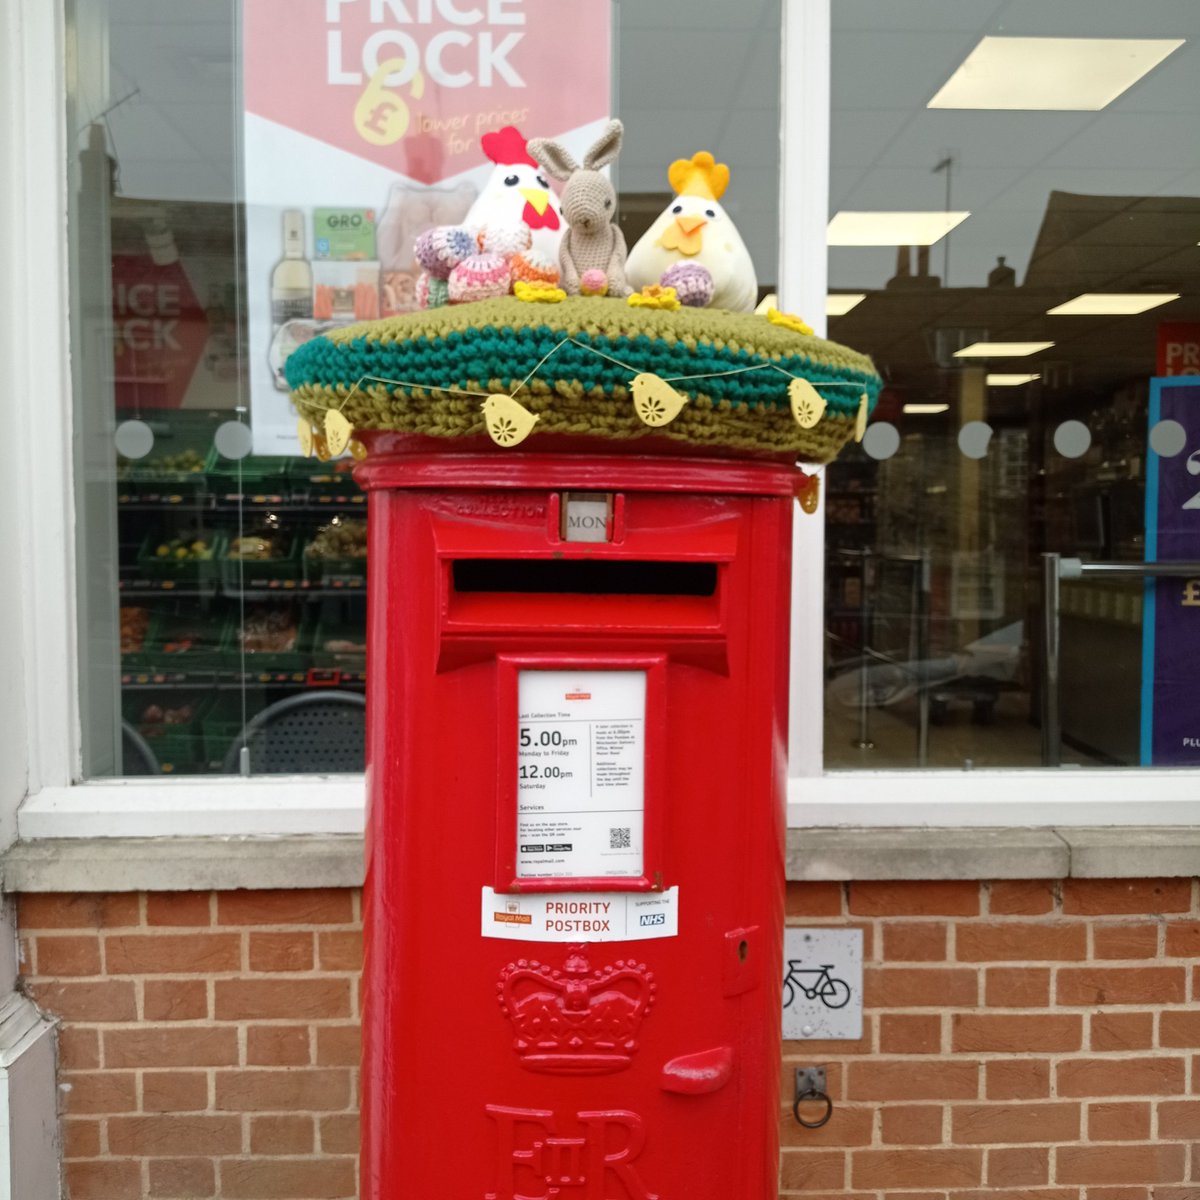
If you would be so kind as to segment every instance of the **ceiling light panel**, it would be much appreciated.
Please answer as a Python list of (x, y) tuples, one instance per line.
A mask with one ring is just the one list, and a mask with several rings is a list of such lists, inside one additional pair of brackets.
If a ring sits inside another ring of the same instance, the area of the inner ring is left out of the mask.
[(1130, 39), (985, 36), (928, 104), (929, 108), (962, 109), (1100, 111), (1185, 43), (1183, 39)]
[(989, 373), (986, 377), (986, 386), (993, 387), (1019, 386), (1040, 379), (1040, 373)]
[(1135, 293), (1129, 294), (1107, 293), (1086, 293), (1046, 311), (1048, 315), (1093, 316), (1100, 315), (1132, 315), (1144, 312), (1179, 298), (1179, 293)]
[(922, 211), (877, 211), (873, 212), (839, 211), (829, 222), (827, 233), (827, 244), (831, 246), (921, 246), (934, 244), (970, 216), (970, 212)]
[(866, 293), (828, 293), (826, 300), (826, 315), (831, 317), (844, 315), (854, 308), (866, 298)]
[(1055, 345), (1053, 341), (1040, 341), (1038, 342), (979, 342), (973, 343), (955, 352), (953, 357), (962, 358), (1020, 357), (1032, 355)]
[(913, 415), (931, 415), (946, 412), (949, 408), (949, 403), (910, 403), (903, 406), (903, 413)]

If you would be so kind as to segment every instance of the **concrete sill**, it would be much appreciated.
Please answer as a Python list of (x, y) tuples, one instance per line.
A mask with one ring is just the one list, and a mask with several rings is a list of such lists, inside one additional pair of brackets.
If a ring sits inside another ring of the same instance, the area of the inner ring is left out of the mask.
[[(800, 881), (889, 880), (954, 880), (1187, 877), (1200, 875), (1200, 828), (1156, 827), (1012, 829), (962, 828), (886, 829), (813, 828), (788, 830), (787, 878)], [(0, 892), (254, 889), (362, 886), (363, 878), (363, 838), (348, 834), (268, 837), (191, 837), (52, 839), (19, 841), (0, 855)]]

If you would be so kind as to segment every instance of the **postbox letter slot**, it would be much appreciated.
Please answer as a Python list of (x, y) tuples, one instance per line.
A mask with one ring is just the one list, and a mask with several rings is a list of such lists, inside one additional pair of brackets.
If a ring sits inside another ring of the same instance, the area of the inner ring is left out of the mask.
[(528, 559), (480, 559), (457, 559), (453, 564), (453, 583), (456, 593), (574, 594), (578, 595), (713, 596), (717, 591), (718, 565), (711, 562), (662, 562), (615, 560)]

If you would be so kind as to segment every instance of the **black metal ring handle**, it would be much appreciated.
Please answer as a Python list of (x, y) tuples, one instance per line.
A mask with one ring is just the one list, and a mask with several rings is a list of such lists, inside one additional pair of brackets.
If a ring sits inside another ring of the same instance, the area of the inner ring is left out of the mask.
[[(827, 1124), (833, 1113), (833, 1102), (827, 1094), (814, 1088), (810, 1089), (797, 1095), (793, 1105), (793, 1114), (796, 1121), (803, 1127), (809, 1129), (818, 1129)], [(824, 1114), (817, 1121), (807, 1121), (800, 1116), (800, 1103), (810, 1099), (824, 1102), (826, 1106)]]

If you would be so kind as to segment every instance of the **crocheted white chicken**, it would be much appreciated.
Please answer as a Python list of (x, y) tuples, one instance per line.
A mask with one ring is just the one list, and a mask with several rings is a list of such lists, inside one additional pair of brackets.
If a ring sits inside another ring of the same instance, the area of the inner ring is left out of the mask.
[(496, 165), (489, 179), (467, 214), (464, 224), (477, 233), (485, 228), (510, 230), (528, 228), (532, 240), (531, 249), (537, 259), (545, 259), (548, 266), (557, 264), (563, 227), (558, 200), (540, 166), (528, 153), (525, 139), (514, 126), (506, 126), (498, 131), (484, 134), (480, 140), (485, 154)]
[[(634, 289), (656, 284), (677, 287), (681, 302), (735, 311), (753, 311), (757, 302), (757, 280), (751, 257), (735, 225), (718, 201), (729, 183), (729, 166), (716, 162), (712, 154), (704, 151), (672, 163), (667, 174), (676, 196), (629, 252), (625, 276)], [(705, 274), (711, 277), (711, 295), (708, 290)]]

